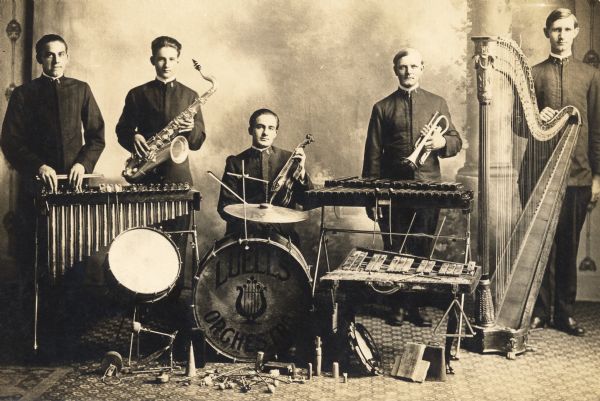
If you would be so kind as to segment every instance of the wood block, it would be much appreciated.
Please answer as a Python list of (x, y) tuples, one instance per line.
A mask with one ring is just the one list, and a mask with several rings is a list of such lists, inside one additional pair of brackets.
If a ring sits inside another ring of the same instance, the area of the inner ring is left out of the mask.
[(428, 345), (423, 355), (423, 360), (429, 362), (430, 366), (427, 375), (426, 380), (431, 381), (446, 381), (446, 365), (445, 360), (444, 347), (440, 345)]
[(424, 344), (412, 343), (407, 343), (404, 352), (401, 357), (396, 357), (393, 369), (392, 370), (392, 376), (408, 379), (414, 381), (421, 382), (425, 380), (430, 363), (422, 360), (426, 347)]
[(410, 378), (412, 381), (421, 383), (426, 380), (428, 370), (430, 366), (430, 362), (421, 360), (417, 364), (416, 368), (414, 372)]

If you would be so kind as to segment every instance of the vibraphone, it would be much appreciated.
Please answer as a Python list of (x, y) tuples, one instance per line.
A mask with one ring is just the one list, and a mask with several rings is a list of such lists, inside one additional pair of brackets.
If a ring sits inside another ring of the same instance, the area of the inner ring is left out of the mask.
[(109, 245), (118, 234), (130, 228), (155, 224), (181, 216), (192, 214), (194, 210), (199, 210), (201, 197), (199, 192), (191, 189), (188, 184), (141, 185), (130, 185), (126, 186), (106, 184), (102, 184), (97, 187), (85, 187), (81, 192), (75, 192), (69, 189), (61, 188), (56, 192), (41, 191), (37, 200), (41, 221), (39, 234), (45, 234), (45, 238), (40, 238), (46, 242), (48, 271), (50, 281), (55, 281), (73, 264)]
[(364, 179), (356, 177), (349, 177), (340, 179), (326, 180), (325, 187), (306, 191), (301, 202), (306, 210), (324, 206), (373, 206), (377, 203), (384, 204), (393, 201), (393, 207), (428, 208), (447, 208), (471, 210), (474, 197), (472, 191), (464, 189), (463, 184), (452, 182), (418, 181), (408, 180), (374, 179)]
[(420, 258), (408, 255), (400, 255), (395, 253), (364, 248), (354, 248), (338, 268), (324, 275), (320, 280), (336, 282), (344, 281), (351, 282), (366, 282), (392, 285), (396, 288), (413, 291), (426, 291), (456, 293), (472, 293), (481, 276), (481, 268), (474, 263), (476, 262), (460, 263), (431, 259)]

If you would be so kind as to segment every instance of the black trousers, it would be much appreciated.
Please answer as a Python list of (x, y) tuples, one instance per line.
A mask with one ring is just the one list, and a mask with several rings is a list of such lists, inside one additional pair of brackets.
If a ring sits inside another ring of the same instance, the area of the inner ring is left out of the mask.
[[(540, 291), (534, 309), (534, 316), (548, 320), (552, 315), (551, 307), (554, 305), (554, 321), (564, 321), (569, 317), (573, 316), (577, 287), (577, 255), (582, 227), (586, 217), (587, 207), (591, 198), (591, 186), (578, 187), (570, 186), (566, 188), (565, 198), (560, 213), (551, 253), (545, 272)], [(551, 301), (554, 294), (554, 302)]]
[[(433, 234), (437, 226), (439, 215), (439, 209), (392, 209), (391, 222), (390, 227), (389, 208), (382, 207), (382, 216), (377, 220), (381, 231), (385, 251), (399, 252), (405, 237), (396, 235), (390, 236), (389, 233), (406, 233), (410, 230), (409, 234), (416, 234), (420, 233), (429, 234)], [(422, 257), (429, 257), (431, 250), (432, 240), (428, 238), (413, 237), (408, 236), (402, 250), (403, 253), (408, 253)], [(414, 220), (411, 225), (414, 214)]]
[[(388, 233), (405, 233), (414, 234), (418, 233), (431, 234), (435, 233), (439, 216), (439, 209), (404, 209), (392, 208), (391, 225), (390, 224), (389, 207), (382, 207), (382, 215), (378, 222), (382, 235), (385, 251), (400, 252), (402, 247), (402, 253), (407, 253), (425, 258), (429, 258), (433, 241), (429, 238), (393, 235), (391, 237)], [(390, 303), (393, 308), (397, 308), (401, 305), (410, 310), (424, 302), (415, 294), (409, 294), (397, 292), (388, 298)]]

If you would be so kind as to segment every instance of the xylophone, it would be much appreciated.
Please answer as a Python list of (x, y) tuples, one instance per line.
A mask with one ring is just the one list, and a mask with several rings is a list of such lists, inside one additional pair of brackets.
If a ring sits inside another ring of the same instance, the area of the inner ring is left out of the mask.
[(192, 190), (188, 184), (119, 185), (101, 184), (96, 187), (84, 187), (82, 191), (76, 192), (61, 186), (57, 192), (41, 191), (36, 200), (40, 214), (40, 234), (45, 233), (45, 238), (39, 238), (46, 243), (48, 271), (50, 281), (55, 281), (64, 274), (65, 270), (77, 262), (106, 246), (120, 233), (130, 228), (142, 226), (148, 226), (193, 213), (193, 210), (199, 210), (201, 197), (199, 192)]
[(461, 263), (416, 257), (414, 256), (364, 248), (353, 248), (339, 268), (324, 275), (320, 280), (337, 282), (344, 281), (366, 282), (392, 285), (399, 288), (414, 291), (426, 291), (464, 293), (471, 293), (479, 281), (481, 274), (481, 268), (475, 265), (475, 262)]
[(355, 177), (326, 180), (324, 187), (306, 191), (302, 197), (301, 202), (305, 209), (310, 209), (325, 206), (373, 206), (378, 202), (382, 203), (393, 201), (393, 206), (398, 207), (425, 208), (445, 208), (462, 209), (466, 211), (471, 210), (474, 196), (472, 191), (464, 189), (461, 183), (447, 182), (380, 179), (366, 179)]

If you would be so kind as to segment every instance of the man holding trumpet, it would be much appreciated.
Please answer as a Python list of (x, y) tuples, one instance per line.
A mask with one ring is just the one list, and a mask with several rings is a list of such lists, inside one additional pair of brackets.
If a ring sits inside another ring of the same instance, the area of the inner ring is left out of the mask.
[[(454, 156), (461, 150), (462, 141), (451, 120), (448, 106), (443, 98), (421, 88), (419, 84), (424, 70), (424, 64), (420, 52), (412, 48), (406, 48), (399, 51), (393, 59), (393, 69), (399, 81), (399, 89), (374, 105), (369, 124), (365, 147), (362, 176), (366, 178), (441, 180), (439, 159)], [(438, 221), (439, 209), (403, 209), (392, 206), (391, 226), (388, 221), (388, 210), (385, 206), (377, 210), (367, 207), (367, 215), (378, 222), (382, 235), (385, 250), (396, 252), (400, 251), (404, 236), (390, 236), (385, 233), (406, 233), (410, 230), (411, 234), (421, 233), (434, 234)], [(401, 325), (404, 319), (403, 303), (408, 309), (408, 318), (418, 325), (431, 326), (431, 319), (421, 314), (408, 297), (404, 297), (404, 303), (397, 298), (393, 299), (393, 313), (389, 320), (392, 325)], [(428, 238), (408, 237), (402, 251), (416, 256), (429, 257), (431, 242)], [(407, 163), (407, 159), (412, 155), (411, 160), (415, 163)], [(428, 157), (424, 156), (423, 152), (430, 152)]]

